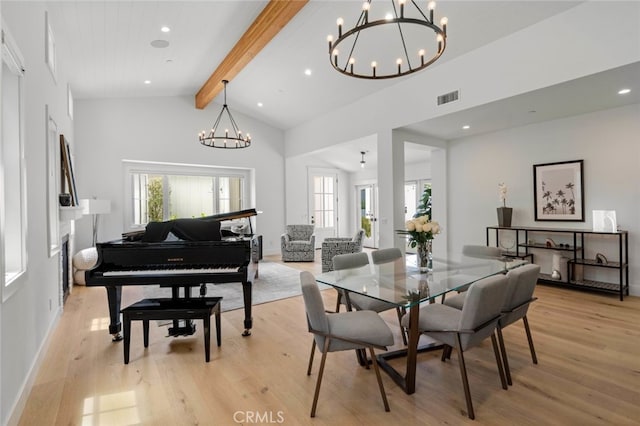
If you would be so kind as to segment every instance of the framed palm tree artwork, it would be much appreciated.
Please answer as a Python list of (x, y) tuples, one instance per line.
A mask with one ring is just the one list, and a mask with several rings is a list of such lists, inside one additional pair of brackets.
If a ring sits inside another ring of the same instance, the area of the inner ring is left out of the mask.
[(583, 160), (561, 162), (533, 165), (534, 197), (535, 221), (571, 221), (584, 222)]

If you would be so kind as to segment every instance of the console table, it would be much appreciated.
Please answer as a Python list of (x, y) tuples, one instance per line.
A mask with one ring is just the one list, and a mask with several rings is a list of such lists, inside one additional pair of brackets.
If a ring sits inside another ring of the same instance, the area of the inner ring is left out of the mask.
[[(584, 229), (549, 228), (535, 227), (511, 227), (489, 226), (486, 229), (486, 244), (506, 249), (500, 243), (503, 233), (511, 233), (511, 238), (515, 239), (514, 247), (508, 247), (503, 254), (509, 257), (529, 258), (534, 264), (534, 251), (539, 250), (551, 250), (567, 254), (568, 258), (566, 272), (557, 280), (547, 273), (540, 273), (539, 282), (586, 290), (618, 294), (621, 302), (625, 295), (629, 295), (628, 236), (628, 231), (600, 232)], [(610, 253), (611, 261), (602, 255), (595, 258), (585, 258), (585, 251), (586, 247), (585, 236), (596, 236), (604, 238), (611, 238), (616, 239), (617, 253)], [(585, 278), (584, 274), (587, 269), (596, 269), (603, 268), (616, 271), (617, 282), (612, 282)], [(553, 235), (568, 240), (568, 243), (557, 244), (552, 240)], [(543, 238), (542, 242), (533, 238)]]

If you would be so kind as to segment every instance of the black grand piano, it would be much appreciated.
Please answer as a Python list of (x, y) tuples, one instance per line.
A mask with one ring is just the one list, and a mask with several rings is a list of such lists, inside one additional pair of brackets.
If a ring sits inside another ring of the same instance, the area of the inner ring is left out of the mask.
[[(261, 249), (259, 237), (254, 236), (250, 218), (258, 213), (253, 209), (239, 211), (193, 219), (178, 219), (173, 221), (149, 223), (144, 231), (123, 234), (123, 239), (96, 244), (98, 259), (96, 265), (85, 273), (86, 286), (102, 286), (106, 287), (110, 317), (109, 331), (115, 341), (122, 340), (120, 316), (122, 286), (155, 284), (171, 287), (172, 297), (177, 298), (182, 287), (184, 297), (191, 297), (190, 291), (191, 287), (200, 287), (200, 295), (205, 296), (207, 283), (242, 283), (245, 315), (243, 336), (250, 336), (252, 325), (252, 278), (257, 277)], [(245, 236), (239, 236), (220, 228), (220, 222), (249, 217), (250, 232)], [(168, 333), (175, 335), (193, 334), (195, 326), (188, 324), (183, 327), (174, 326)]]

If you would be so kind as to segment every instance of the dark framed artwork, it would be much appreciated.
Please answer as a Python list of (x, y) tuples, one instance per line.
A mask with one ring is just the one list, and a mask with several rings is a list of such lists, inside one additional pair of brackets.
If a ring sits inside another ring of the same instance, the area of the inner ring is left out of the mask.
[(64, 135), (60, 134), (60, 152), (62, 167), (62, 172), (63, 178), (61, 184), (61, 193), (69, 193), (71, 196), (71, 206), (79, 206), (79, 203), (74, 174), (71, 154), (69, 144)]
[(584, 222), (584, 197), (583, 174), (583, 160), (561, 162), (533, 165), (534, 197), (535, 221), (573, 221)]

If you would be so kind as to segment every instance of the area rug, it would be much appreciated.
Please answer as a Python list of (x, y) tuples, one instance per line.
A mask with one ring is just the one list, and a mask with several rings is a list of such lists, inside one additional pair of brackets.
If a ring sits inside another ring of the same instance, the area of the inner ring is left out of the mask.
[[(252, 305), (256, 305), (296, 296), (301, 295), (300, 278), (300, 270), (289, 267), (278, 263), (265, 261), (259, 263), (259, 277), (252, 280)], [(242, 283), (225, 283), (223, 284), (207, 284), (207, 297), (223, 297), (221, 308), (222, 312), (244, 308), (242, 287)], [(171, 297), (171, 288), (148, 285), (143, 288), (143, 298)], [(199, 291), (198, 287), (192, 288), (192, 294), (197, 296)], [(331, 287), (320, 284), (321, 290)]]

